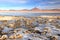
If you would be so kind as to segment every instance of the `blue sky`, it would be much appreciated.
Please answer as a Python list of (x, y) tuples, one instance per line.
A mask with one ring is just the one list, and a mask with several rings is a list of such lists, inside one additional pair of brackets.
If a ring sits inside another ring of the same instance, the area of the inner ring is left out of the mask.
[(31, 9), (35, 7), (37, 7), (41, 9), (55, 9), (53, 8), (57, 9), (55, 8), (60, 9), (60, 0), (0, 0), (0, 9), (4, 10), (5, 9), (18, 9), (16, 10), (25, 9)]

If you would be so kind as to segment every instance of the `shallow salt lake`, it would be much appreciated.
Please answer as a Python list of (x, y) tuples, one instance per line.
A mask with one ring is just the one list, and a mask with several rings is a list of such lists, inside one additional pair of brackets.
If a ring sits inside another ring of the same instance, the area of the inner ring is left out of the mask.
[(0, 12), (0, 16), (27, 16), (25, 17), (34, 16), (60, 16), (60, 13), (24, 13), (14, 12), (10, 13), (12, 12), (6, 13), (7, 12), (3, 13)]

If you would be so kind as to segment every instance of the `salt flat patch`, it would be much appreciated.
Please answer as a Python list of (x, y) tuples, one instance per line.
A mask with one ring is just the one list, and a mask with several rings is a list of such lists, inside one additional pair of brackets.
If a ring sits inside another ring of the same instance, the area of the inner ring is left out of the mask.
[(14, 20), (18, 17), (11, 16), (0, 16), (0, 20)]

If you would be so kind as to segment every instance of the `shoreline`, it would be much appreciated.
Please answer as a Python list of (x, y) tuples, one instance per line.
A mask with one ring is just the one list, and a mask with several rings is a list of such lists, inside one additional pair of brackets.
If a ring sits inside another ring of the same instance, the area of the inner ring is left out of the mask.
[[(0, 16), (0, 20), (19, 20), (19, 18), (26, 18), (28, 17), (20, 16)], [(53, 19), (51, 18), (57, 19), (55, 18), (60, 18), (60, 16), (37, 16), (37, 18), (43, 17), (44, 18), (50, 18)], [(32, 18), (34, 17), (29, 17)]]

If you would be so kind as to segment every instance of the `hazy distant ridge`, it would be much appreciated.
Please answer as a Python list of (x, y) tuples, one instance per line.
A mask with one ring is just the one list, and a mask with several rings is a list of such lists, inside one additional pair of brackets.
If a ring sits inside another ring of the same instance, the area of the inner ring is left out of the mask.
[(60, 14), (60, 9), (48, 9), (50, 10), (46, 9), (41, 9), (37, 8), (33, 8), (29, 10), (28, 9), (18, 10), (0, 10), (0, 12), (44, 12), (42, 13), (47, 12), (59, 12)]

